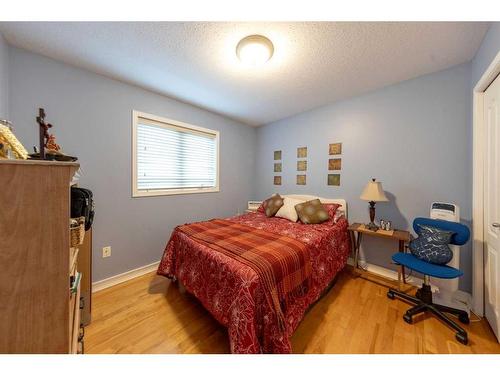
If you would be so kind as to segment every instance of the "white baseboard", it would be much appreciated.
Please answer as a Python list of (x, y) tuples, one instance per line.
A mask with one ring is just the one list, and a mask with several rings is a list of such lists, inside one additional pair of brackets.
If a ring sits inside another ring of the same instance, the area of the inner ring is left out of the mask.
[[(445, 291), (440, 291), (439, 287), (432, 283), (432, 278), (431, 281), (431, 289), (433, 293), (433, 297), (437, 303), (439, 303), (466, 311), (470, 315), (472, 297), (470, 293), (458, 290), (451, 294)], [(393, 280), (398, 280), (398, 272), (390, 269), (365, 262), (360, 260), (359, 264), (361, 268), (370, 273)], [(414, 276), (406, 276), (406, 283), (412, 285), (419, 287), (423, 284), (423, 280)], [(347, 262), (347, 263), (353, 266), (355, 261), (350, 257)]]
[[(159, 264), (159, 261), (114, 276), (92, 283), (93, 292), (99, 291), (135, 278), (156, 270)], [(393, 280), (398, 280), (398, 272), (384, 267), (368, 263), (360, 260), (359, 265), (365, 270), (371, 273)], [(411, 276), (407, 278), (407, 282), (413, 285), (420, 286), (424, 280)], [(347, 263), (352, 266), (354, 262), (352, 258), (349, 258)]]
[[(154, 271), (157, 269), (160, 262), (159, 261), (152, 263), (102, 280), (92, 283), (92, 292), (96, 292), (113, 286)], [(368, 263), (360, 259), (359, 264), (364, 270), (373, 274), (393, 280), (398, 280), (398, 272), (384, 267)], [(423, 282), (423, 280), (414, 276), (407, 276), (406, 279), (407, 283), (413, 285), (420, 287)], [(354, 262), (353, 258), (348, 258), (347, 263), (352, 266)], [(435, 292), (439, 291), (439, 288), (431, 284), (432, 291)], [(469, 293), (458, 291), (469, 296), (470, 297)]]
[[(366, 271), (382, 277), (384, 277), (393, 280), (398, 280), (398, 272), (387, 268), (365, 262), (361, 260), (359, 262), (360, 267)], [(453, 302), (460, 303), (453, 307), (464, 309), (469, 312), (472, 298), (470, 293), (458, 290), (453, 294)], [(406, 282), (411, 285), (419, 287), (423, 284), (423, 280), (414, 276), (406, 276)], [(432, 278), (431, 280), (431, 289), (433, 293), (439, 294), (440, 290), (435, 284), (432, 284)], [(347, 263), (352, 266), (354, 265), (354, 260), (349, 257)], [(443, 303), (450, 306), (452, 305), (449, 303)], [(442, 295), (446, 295), (446, 292), (442, 292)]]
[[(382, 277), (384, 277), (393, 280), (398, 280), (398, 272), (384, 267), (368, 263), (364, 261), (360, 260), (359, 263), (360, 268), (366, 271)], [(414, 276), (406, 276), (406, 283), (417, 286), (422, 286), (423, 280)], [(347, 263), (352, 266), (354, 265), (354, 260), (349, 257)], [(437, 287), (431, 285), (433, 291), (435, 291)]]
[(92, 292), (96, 292), (110, 287), (124, 282), (143, 275), (155, 271), (158, 267), (159, 261), (147, 265), (119, 274), (99, 281), (93, 282), (92, 287)]

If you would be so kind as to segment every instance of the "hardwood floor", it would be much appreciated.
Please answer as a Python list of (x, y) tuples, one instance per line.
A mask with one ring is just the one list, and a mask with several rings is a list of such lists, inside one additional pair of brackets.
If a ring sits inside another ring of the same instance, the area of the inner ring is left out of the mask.
[[(430, 315), (424, 320), (417, 318), (412, 326), (404, 322), (402, 316), (408, 305), (398, 300), (389, 300), (386, 296), (388, 281), (371, 276), (355, 277), (350, 270), (344, 270), (339, 276), (335, 284), (325, 296), (308, 312), (292, 338), (294, 353), (500, 353), (500, 346), (486, 321), (473, 322), (465, 327), (469, 334), (469, 346), (464, 346), (455, 341), (453, 332)], [(225, 328), (218, 324), (196, 299), (165, 278), (150, 274), (140, 277), (94, 294), (92, 324), (86, 328), (85, 353), (229, 353), (229, 346)]]

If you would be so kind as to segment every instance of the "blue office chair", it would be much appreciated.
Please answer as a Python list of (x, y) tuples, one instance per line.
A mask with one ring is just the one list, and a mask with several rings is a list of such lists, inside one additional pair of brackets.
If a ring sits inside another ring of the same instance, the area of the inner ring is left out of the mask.
[[(395, 296), (416, 305), (405, 312), (403, 319), (411, 325), (414, 315), (428, 311), (435, 315), (442, 321), (456, 331), (456, 340), (467, 346), (468, 339), (467, 332), (447, 316), (443, 313), (450, 313), (457, 316), (460, 322), (467, 324), (469, 323), (469, 318), (467, 312), (454, 308), (433, 303), (432, 300), (432, 293), (429, 280), (429, 276), (445, 279), (452, 279), (462, 276), (463, 272), (450, 266), (433, 264), (419, 259), (411, 254), (399, 252), (392, 256), (393, 261), (397, 264), (414, 270), (424, 275), (424, 281), (422, 287), (418, 289), (415, 296), (412, 296), (394, 289), (390, 288), (386, 296), (393, 300)], [(416, 218), (413, 223), (414, 232), (420, 233), (418, 225), (423, 225), (453, 232), (454, 234), (451, 238), (451, 244), (460, 245), (466, 244), (470, 236), (470, 230), (464, 225), (459, 223), (426, 218)]]

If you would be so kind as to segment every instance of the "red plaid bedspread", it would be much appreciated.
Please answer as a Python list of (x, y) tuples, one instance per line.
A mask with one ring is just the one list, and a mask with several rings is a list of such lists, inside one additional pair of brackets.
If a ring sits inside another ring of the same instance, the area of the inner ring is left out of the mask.
[(158, 274), (179, 280), (188, 292), (196, 297), (215, 319), (227, 328), (231, 353), (288, 353), (292, 351), (291, 338), (307, 310), (320, 296), (338, 272), (345, 266), (350, 250), (347, 219), (340, 219), (337, 223), (329, 222), (313, 225), (306, 225), (275, 217), (269, 219), (262, 213), (250, 213), (227, 219), (228, 221), (294, 239), (305, 244), (311, 266), (311, 274), (308, 280), (308, 288), (304, 295), (289, 297), (286, 309), (282, 308), (285, 319), (285, 331), (277, 324), (272, 307), (267, 302), (264, 283), (259, 275), (249, 266), (211, 247), (176, 228), (168, 242), (158, 269)]
[(282, 306), (285, 310), (290, 297), (304, 294), (307, 289), (307, 282), (311, 272), (311, 266), (308, 252), (305, 244), (294, 238), (270, 232), (225, 220), (216, 219), (208, 221), (179, 226), (178, 229), (189, 236), (213, 249), (222, 253), (252, 268), (257, 274), (263, 283), (267, 301), (270, 305), (281, 329), (285, 327)]

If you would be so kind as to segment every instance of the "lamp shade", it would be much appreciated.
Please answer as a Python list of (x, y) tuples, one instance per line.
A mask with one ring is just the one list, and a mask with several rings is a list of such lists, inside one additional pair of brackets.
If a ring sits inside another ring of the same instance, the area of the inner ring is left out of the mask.
[(375, 179), (371, 179), (373, 180), (369, 182), (368, 183), (364, 189), (360, 197), (360, 199), (367, 201), (380, 202), (388, 201), (388, 199), (385, 194), (383, 189), (382, 186), (381, 182), (375, 181)]

